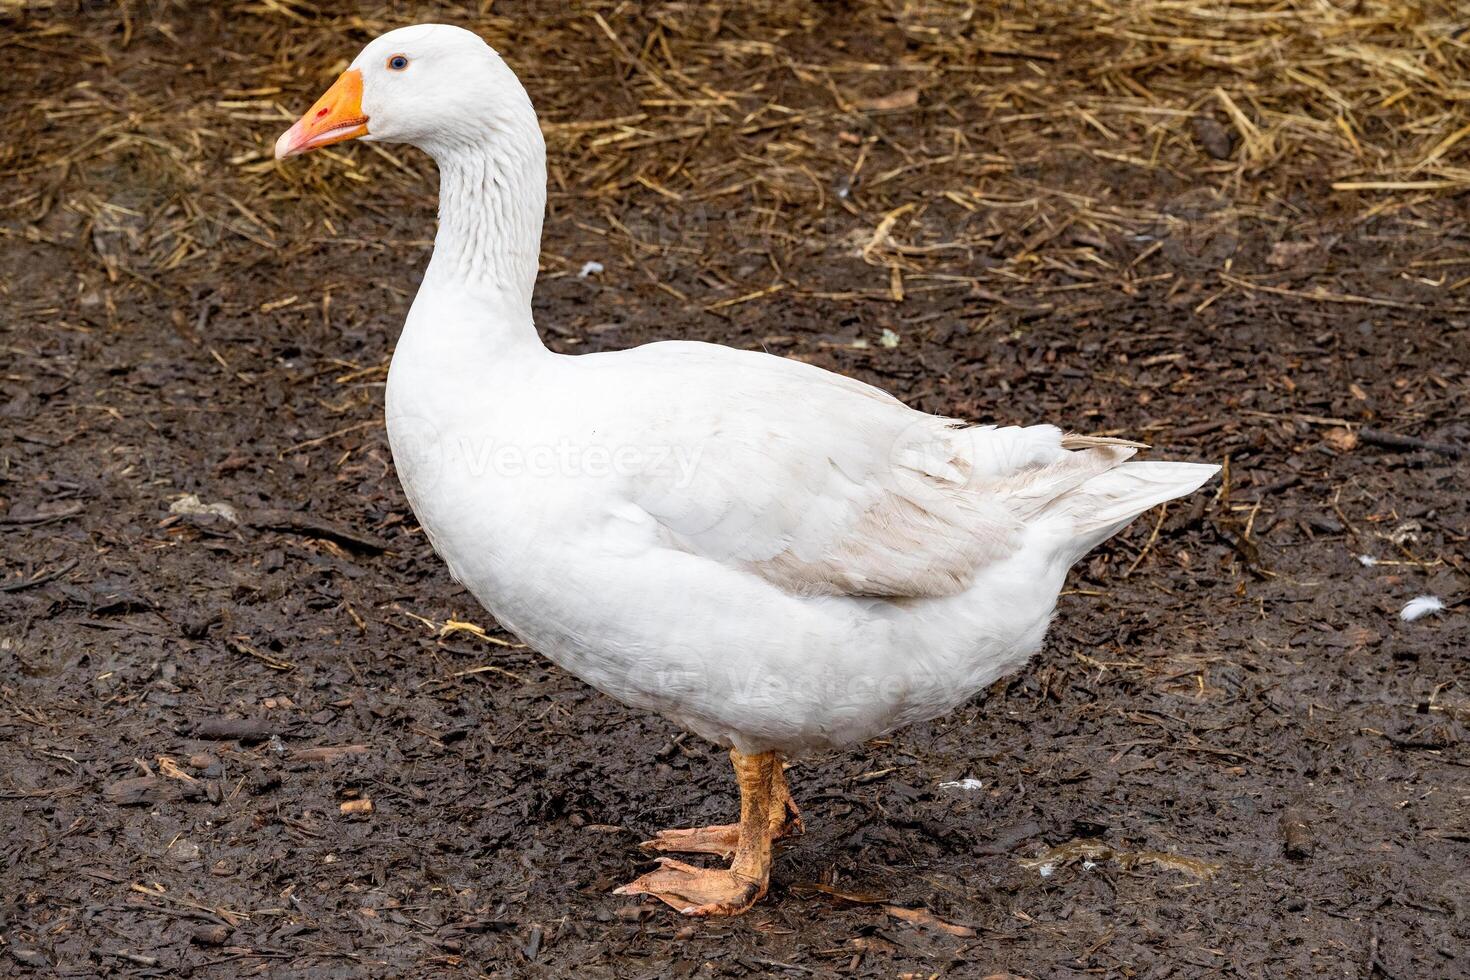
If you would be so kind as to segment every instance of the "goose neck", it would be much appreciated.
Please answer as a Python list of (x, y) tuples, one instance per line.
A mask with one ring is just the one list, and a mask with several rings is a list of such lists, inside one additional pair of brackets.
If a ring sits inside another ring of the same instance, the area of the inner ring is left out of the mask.
[(523, 308), (528, 318), (537, 271), (546, 193), (545, 148), (539, 128), (533, 122), (521, 132), (498, 132), (483, 140), (432, 148), (440, 173), (439, 227), (424, 285), (457, 288), (476, 295), (491, 295), (511, 308)]

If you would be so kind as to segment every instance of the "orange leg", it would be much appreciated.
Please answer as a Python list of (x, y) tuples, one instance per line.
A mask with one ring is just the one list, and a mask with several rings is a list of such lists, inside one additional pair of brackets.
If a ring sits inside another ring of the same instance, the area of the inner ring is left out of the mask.
[[(660, 858), (660, 867), (615, 891), (619, 894), (645, 894), (654, 896), (684, 914), (695, 916), (730, 915), (746, 911), (767, 892), (772, 840), (778, 830), (799, 829), (801, 823), (787, 790), (783, 799), (777, 785), (784, 787), (779, 758), (774, 752), (746, 756), (734, 750), (731, 754), (741, 794), (741, 816), (734, 835), (729, 869), (700, 868), (668, 858)], [(688, 835), (683, 844), (703, 844), (711, 848), (728, 844), (726, 828), (718, 827), (668, 833)], [(664, 844), (661, 837), (648, 843), (663, 849), (675, 849)]]
[[(728, 860), (733, 859), (739, 840), (740, 824), (727, 824), (695, 828), (670, 829), (657, 832), (653, 839), (641, 843), (640, 847), (650, 851), (716, 854)], [(798, 809), (792, 797), (779, 758), (774, 765), (770, 793), (769, 833), (773, 840), (801, 835), (804, 829)], [(738, 766), (737, 753), (732, 749), (732, 761)]]

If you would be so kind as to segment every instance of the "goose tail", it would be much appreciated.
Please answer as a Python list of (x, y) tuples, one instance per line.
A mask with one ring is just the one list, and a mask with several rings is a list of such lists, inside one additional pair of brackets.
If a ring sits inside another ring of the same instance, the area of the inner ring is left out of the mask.
[(1066, 567), (1121, 530), (1142, 513), (1166, 501), (1187, 495), (1198, 489), (1221, 469), (1218, 465), (1183, 462), (1142, 461), (1124, 463), (1089, 479), (1074, 490), (1058, 498), (1047, 508), (1048, 514), (1066, 519), (1070, 532), (1058, 546), (1057, 557)]

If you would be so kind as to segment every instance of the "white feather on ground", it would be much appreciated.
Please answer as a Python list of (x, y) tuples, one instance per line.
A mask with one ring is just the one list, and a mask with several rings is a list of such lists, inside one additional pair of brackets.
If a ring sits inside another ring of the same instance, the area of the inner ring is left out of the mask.
[(1445, 607), (1443, 601), (1436, 596), (1428, 595), (1421, 595), (1410, 600), (1401, 610), (1400, 617), (1404, 622), (1412, 622), (1425, 616), (1441, 612)]
[(967, 777), (959, 780), (939, 782), (938, 786), (940, 790), (965, 792), (973, 792), (983, 789), (983, 781), (972, 777)]

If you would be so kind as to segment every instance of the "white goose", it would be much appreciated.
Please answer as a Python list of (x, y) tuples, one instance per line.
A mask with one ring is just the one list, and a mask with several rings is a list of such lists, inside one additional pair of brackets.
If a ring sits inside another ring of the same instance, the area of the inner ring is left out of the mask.
[(741, 794), (741, 819), (734, 825), (662, 832), (644, 846), (654, 850), (723, 854), (730, 868), (700, 868), (669, 859), (619, 892), (654, 895), (689, 915), (744, 911), (767, 890), (772, 839), (801, 829), (782, 771), (781, 758), (861, 740), (947, 712), (999, 677), (1017, 670), (1039, 649), (1069, 565), (1150, 507), (1198, 489), (1218, 467), (1181, 462), (1127, 462), (1136, 444), (1064, 434), (1054, 426), (972, 427), (912, 410), (879, 389), (798, 361), (703, 343), (664, 342), (619, 352), (569, 356), (548, 352), (536, 334), (531, 307), (545, 200), (545, 147), (530, 98), (498, 54), (471, 32), (449, 26), (420, 24), (372, 40), (326, 94), (275, 145), (280, 158), (351, 138), (409, 143), (432, 155), (440, 170), (440, 220), (433, 255), (392, 360), (385, 407), (395, 463), (411, 507), (451, 571), (507, 629), (586, 682), (628, 705), (653, 711), (731, 750)]

